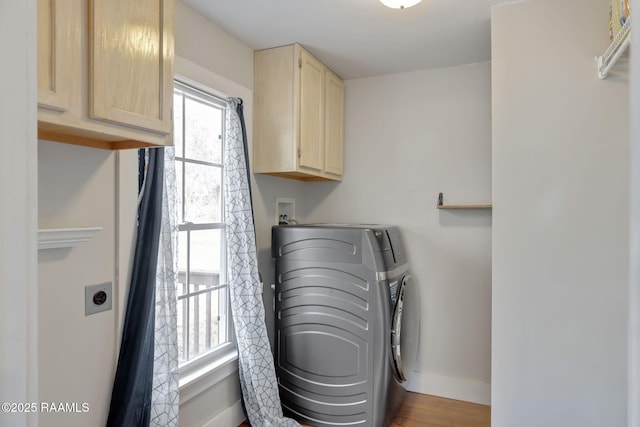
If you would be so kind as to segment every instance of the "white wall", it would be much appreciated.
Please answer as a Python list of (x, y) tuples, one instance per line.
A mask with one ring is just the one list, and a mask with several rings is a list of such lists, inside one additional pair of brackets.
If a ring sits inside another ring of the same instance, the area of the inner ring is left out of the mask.
[[(85, 413), (44, 413), (40, 415), (41, 422), (49, 426), (79, 427), (89, 425), (102, 425), (106, 422), (120, 343), (120, 333), (126, 305), (135, 235), (137, 184), (137, 150), (116, 152), (45, 141), (38, 141), (38, 200), (39, 204), (38, 221), (39, 228), (103, 227), (94, 238), (76, 248), (40, 250), (38, 255), (39, 343), (39, 401), (89, 403), (89, 411)], [(113, 309), (90, 316), (84, 314), (85, 285), (111, 282), (113, 293)]]
[[(17, 2), (0, 2), (0, 54), (3, 59), (0, 83), (0, 128), (2, 132), (0, 139), (3, 154), (0, 158), (0, 376), (0, 402), (36, 402), (38, 398), (37, 285), (37, 199), (36, 96), (36, 2), (32, 0)], [(0, 425), (17, 427), (36, 426), (38, 421), (38, 413), (6, 413), (2, 411), (0, 415)]]
[[(631, 167), (630, 180), (631, 213), (630, 242), (630, 279), (629, 302), (629, 329), (628, 333), (629, 343), (628, 357), (629, 377), (628, 409), (629, 419), (629, 427), (640, 427), (640, 48), (640, 31), (634, 31), (632, 35), (631, 82), (630, 101), (631, 107), (631, 148), (630, 163)], [(640, 22), (640, 8), (636, 7), (632, 11), (632, 19), (636, 22)]]
[(606, 81), (597, 80), (594, 58), (607, 47), (608, 0), (538, 0), (495, 7), (492, 16), (493, 154), (493, 294), (492, 423), (495, 427), (626, 426), (627, 285), (629, 200), (628, 191), (628, 78), (612, 76)]
[(41, 413), (40, 423), (50, 426), (74, 426), (103, 425), (106, 421), (116, 361), (116, 318), (117, 308), (86, 317), (84, 311), (85, 285), (111, 282), (117, 293), (115, 253), (116, 235), (116, 153), (108, 151), (44, 141), (40, 141), (38, 146), (39, 196), (39, 228), (104, 227), (94, 238), (76, 248), (39, 251), (39, 300), (40, 402), (67, 402), (88, 403), (90, 411), (83, 413)]
[(253, 86), (253, 50), (230, 35), (179, 1), (175, 1), (175, 50), (177, 54), (225, 78), (235, 82), (251, 90)]
[(422, 313), (419, 358), (410, 388), (416, 391), (489, 404), (490, 396), (491, 263), (491, 210), (449, 211), (435, 209), (438, 193), (444, 192), (446, 201), (454, 203), (490, 203), (491, 197), (490, 63), (483, 63), (452, 68), (420, 71), (346, 81), (345, 130), (345, 175), (342, 183), (310, 183), (306, 185), (305, 220), (315, 222), (389, 223), (400, 226), (409, 254), (414, 282), (420, 290)]

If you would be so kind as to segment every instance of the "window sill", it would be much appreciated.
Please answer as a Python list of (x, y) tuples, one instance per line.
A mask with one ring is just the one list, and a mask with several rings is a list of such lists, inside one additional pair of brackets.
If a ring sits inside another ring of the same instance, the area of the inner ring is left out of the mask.
[(238, 368), (238, 355), (235, 349), (222, 356), (213, 362), (199, 368), (180, 375), (179, 384), (180, 404), (187, 402), (226, 378), (237, 372)]

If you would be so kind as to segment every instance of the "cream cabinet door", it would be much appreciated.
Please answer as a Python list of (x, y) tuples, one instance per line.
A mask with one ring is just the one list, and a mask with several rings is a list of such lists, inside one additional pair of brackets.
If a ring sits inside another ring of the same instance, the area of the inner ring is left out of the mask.
[(331, 174), (342, 176), (343, 172), (344, 132), (344, 84), (342, 80), (331, 71), (327, 71), (325, 83), (325, 138), (324, 171)]
[[(37, 53), (38, 65), (38, 104), (42, 107), (59, 111), (65, 111), (69, 109), (70, 101), (69, 78), (69, 61), (71, 49), (70, 43), (80, 37), (79, 26), (75, 21), (76, 13), (73, 2), (65, 0), (38, 0), (37, 7), (37, 18), (38, 26), (37, 37), (38, 49)], [(76, 55), (73, 60), (81, 60)]]
[(170, 134), (173, 73), (173, 0), (92, 0), (90, 11), (89, 114), (92, 118), (113, 122), (164, 134)]
[(299, 116), (299, 145), (298, 149), (299, 167), (322, 171), (324, 152), (324, 101), (323, 97), (324, 71), (325, 67), (307, 51), (301, 49), (300, 68), (300, 93)]

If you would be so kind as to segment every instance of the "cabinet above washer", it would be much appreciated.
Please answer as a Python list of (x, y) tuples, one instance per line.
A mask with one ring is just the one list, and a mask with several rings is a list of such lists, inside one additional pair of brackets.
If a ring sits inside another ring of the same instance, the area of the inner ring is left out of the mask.
[(328, 180), (341, 181), (343, 174), (344, 128), (344, 84), (341, 78), (334, 73), (298, 44), (294, 44), (255, 52), (254, 93), (254, 172), (305, 181)]

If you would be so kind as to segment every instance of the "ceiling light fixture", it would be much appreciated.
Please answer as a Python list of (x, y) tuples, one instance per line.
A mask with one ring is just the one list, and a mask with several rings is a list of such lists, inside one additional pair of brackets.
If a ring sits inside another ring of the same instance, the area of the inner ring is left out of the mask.
[(423, 0), (380, 0), (384, 5), (390, 8), (399, 9), (403, 9), (411, 7), (421, 2)]

